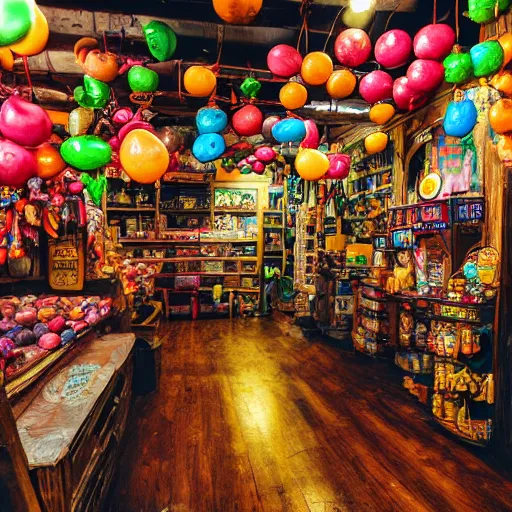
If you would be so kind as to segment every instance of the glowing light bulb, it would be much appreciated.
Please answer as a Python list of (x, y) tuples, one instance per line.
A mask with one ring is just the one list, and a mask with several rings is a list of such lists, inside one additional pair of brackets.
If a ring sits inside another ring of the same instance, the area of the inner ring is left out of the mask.
[(347, 27), (358, 28), (362, 29), (369, 25), (375, 13), (376, 0), (350, 0), (348, 7), (345, 11), (342, 18), (343, 22)]
[(349, 6), (350, 10), (354, 13), (361, 13), (374, 9), (376, 1), (377, 0), (350, 0)]

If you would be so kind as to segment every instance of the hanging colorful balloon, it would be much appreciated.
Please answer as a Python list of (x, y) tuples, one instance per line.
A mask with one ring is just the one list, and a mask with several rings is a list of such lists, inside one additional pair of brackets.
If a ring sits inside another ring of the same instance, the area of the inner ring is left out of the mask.
[(131, 179), (137, 182), (145, 184), (150, 184), (159, 180), (166, 173), (170, 160), (169, 154), (165, 146), (157, 136), (145, 130), (136, 129), (130, 132), (125, 138), (122, 143), (119, 154), (122, 168)]
[(407, 77), (401, 77), (396, 79), (393, 86), (393, 99), (396, 105), (399, 110), (412, 111), (425, 105), (428, 99), (428, 95), (426, 94), (419, 93), (411, 89), (409, 85), (409, 81)]
[(512, 132), (512, 99), (504, 98), (496, 102), (489, 110), (489, 118), (491, 127), (496, 133), (501, 134)]
[(225, 130), (228, 124), (228, 118), (225, 112), (218, 108), (205, 107), (199, 110), (196, 116), (196, 123), (199, 134), (215, 133), (219, 133)]
[(176, 152), (183, 144), (183, 138), (178, 131), (173, 128), (169, 126), (165, 126), (158, 129), (156, 133), (157, 137), (161, 140), (167, 149), (169, 153)]
[(260, 82), (254, 78), (248, 76), (241, 85), (240, 89), (242, 93), (248, 98), (253, 99), (257, 97), (261, 90), (262, 86)]
[(31, 0), (3, 0), (0, 3), (0, 47), (9, 46), (21, 40), (27, 35), (35, 21), (35, 3)]
[(217, 81), (215, 74), (208, 68), (201, 66), (192, 66), (187, 69), (184, 75), (184, 87), (189, 94), (199, 97), (206, 97), (211, 95), (216, 87)]
[(301, 68), (301, 75), (303, 79), (307, 84), (315, 86), (321, 85), (326, 83), (333, 72), (333, 64), (331, 58), (326, 53), (320, 52), (311, 52), (304, 59)]
[(0, 69), (2, 69), (8, 71), (12, 71), (14, 67), (14, 57), (12, 51), (8, 48), (0, 48)]
[(265, 140), (270, 141), (275, 140), (272, 135), (272, 129), (279, 121), (280, 123), (280, 118), (276, 116), (270, 116), (264, 120), (262, 130), (262, 134)]
[(0, 131), (4, 137), (9, 139), (14, 142), (23, 146), (34, 147), (38, 146), (49, 139), (52, 133), (53, 125), (46, 111), (41, 107), (23, 99), (18, 94), (14, 94), (7, 99), (2, 105), (0, 112)]
[(81, 107), (88, 108), (104, 108), (108, 102), (110, 95), (110, 87), (106, 84), (87, 75), (84, 75), (84, 85), (75, 88), (74, 93), (74, 99)]
[(303, 60), (299, 52), (291, 46), (284, 44), (276, 46), (269, 51), (267, 58), (267, 64), (270, 71), (275, 75), (280, 77), (289, 78), (296, 75), (300, 72)]
[(357, 68), (367, 61), (371, 53), (372, 47), (369, 36), (362, 29), (346, 29), (340, 33), (335, 42), (334, 49), (336, 57), (341, 64), (348, 67)]
[(317, 181), (325, 176), (329, 169), (330, 165), (328, 157), (323, 153), (315, 149), (303, 149), (298, 154), (295, 160), (295, 168), (302, 179), (309, 181)]
[(164, 22), (154, 20), (144, 26), (143, 30), (148, 47), (153, 57), (161, 62), (169, 60), (172, 57), (176, 50), (177, 44), (177, 37), (173, 30)]
[(238, 25), (247, 25), (253, 22), (261, 9), (263, 4), (263, 0), (213, 0), (213, 6), (217, 15), (227, 23)]
[(489, 76), (499, 71), (502, 66), (504, 59), (504, 53), (503, 49), (498, 41), (490, 40), (476, 45), (471, 48), (470, 53), (474, 69), (474, 74), (477, 78)]
[(467, 99), (462, 101), (453, 101), (449, 103), (445, 115), (443, 126), (446, 135), (456, 137), (462, 138), (468, 135), (473, 129), (477, 121), (478, 113), (474, 103), (470, 100)]
[(412, 52), (413, 43), (411, 38), (407, 32), (399, 29), (395, 29), (386, 32), (377, 40), (374, 51), (376, 60), (379, 64), (388, 69), (394, 69), (405, 65), (408, 61)]
[(374, 104), (378, 102), (392, 98), (393, 84), (393, 79), (389, 74), (383, 71), (377, 70), (365, 75), (361, 80), (359, 86), (359, 92), (363, 99), (370, 104)]
[(432, 24), (424, 27), (417, 33), (414, 39), (413, 44), (415, 54), (418, 59), (423, 59), (439, 61), (443, 60), (451, 51), (455, 43), (456, 37), (454, 30), (449, 25), (443, 24)]
[(272, 135), (277, 142), (283, 143), (301, 142), (306, 136), (306, 129), (304, 121), (293, 118), (289, 118), (279, 122), (272, 127)]
[(68, 123), (67, 128), (68, 133), (72, 136), (84, 135), (86, 134), (94, 119), (94, 109), (80, 107), (73, 110), (69, 115)]
[(117, 77), (119, 70), (117, 59), (117, 55), (110, 52), (102, 52), (98, 49), (94, 49), (87, 52), (84, 60), (79, 59), (78, 61), (86, 74), (102, 82), (111, 82)]
[(269, 164), (276, 160), (278, 156), (275, 150), (268, 146), (261, 146), (255, 150), (254, 155), (257, 159), (265, 164)]
[(473, 72), (473, 65), (470, 54), (463, 52), (460, 46), (455, 45), (451, 54), (442, 62), (445, 69), (445, 82), (453, 84), (461, 84), (471, 79)]
[(330, 164), (329, 169), (325, 177), (329, 179), (338, 180), (342, 180), (348, 177), (350, 171), (351, 161), (351, 157), (346, 154), (327, 154)]
[(110, 162), (112, 154), (111, 146), (101, 138), (94, 135), (80, 135), (82, 136), (71, 137), (65, 141), (61, 146), (60, 151), (62, 157), (67, 164), (81, 171), (88, 171), (97, 169), (106, 165)]
[(192, 150), (194, 157), (202, 163), (206, 163), (220, 158), (227, 148), (223, 137), (216, 133), (208, 133), (199, 136), (194, 142)]
[(392, 104), (386, 103), (378, 103), (371, 108), (369, 115), (371, 121), (376, 124), (383, 125), (387, 123), (395, 114), (395, 109)]
[(318, 128), (314, 120), (308, 119), (304, 121), (304, 126), (306, 131), (306, 135), (302, 140), (300, 144), (300, 148), (316, 149), (319, 147), (320, 141), (320, 136)]
[(159, 75), (154, 71), (142, 66), (132, 66), (128, 73), (128, 83), (132, 91), (137, 92), (154, 92), (158, 89), (159, 81)]
[(470, 19), (476, 23), (481, 24), (487, 23), (495, 19), (496, 6), (501, 13), (510, 7), (511, 0), (468, 0), (468, 12), (467, 14)]
[(502, 47), (504, 54), (504, 58), (502, 66), (504, 67), (508, 65), (512, 60), (512, 32), (507, 32), (498, 38), (498, 41)]
[(493, 87), (508, 97), (512, 97), (512, 72), (507, 70), (506, 70), (499, 73), (494, 76), (490, 83)]
[(376, 154), (385, 150), (387, 146), (389, 138), (387, 134), (383, 132), (376, 132), (366, 137), (364, 142), (366, 151), (368, 155)]
[(10, 45), (10, 49), (18, 55), (27, 56), (31, 56), (36, 55), (42, 52), (46, 46), (49, 36), (49, 30), (48, 23), (44, 15), (37, 5), (34, 4), (34, 8), (35, 18), (30, 29), (24, 38), (14, 44)]
[(234, 131), (239, 135), (248, 137), (257, 135), (261, 133), (263, 124), (263, 115), (260, 109), (259, 109), (253, 105), (246, 105), (239, 110), (233, 115), (232, 124)]
[(302, 85), (297, 82), (289, 82), (281, 88), (279, 97), (281, 104), (288, 110), (293, 110), (301, 108), (306, 104), (308, 97), (308, 93), (306, 88)]
[(334, 99), (343, 99), (349, 96), (354, 92), (357, 82), (355, 75), (349, 69), (335, 70), (329, 78), (326, 86), (329, 96)]
[(407, 72), (408, 84), (409, 88), (418, 93), (430, 93), (434, 91), (442, 84), (444, 77), (444, 68), (441, 63), (432, 60), (418, 59), (410, 65)]
[(37, 165), (33, 154), (24, 148), (9, 140), (0, 139), (0, 186), (19, 187), (25, 185), (28, 180), (36, 175)]
[(37, 165), (37, 176), (44, 180), (48, 180), (61, 173), (66, 168), (66, 164), (62, 158), (58, 149), (49, 143), (45, 143), (38, 147), (35, 153), (35, 157)]

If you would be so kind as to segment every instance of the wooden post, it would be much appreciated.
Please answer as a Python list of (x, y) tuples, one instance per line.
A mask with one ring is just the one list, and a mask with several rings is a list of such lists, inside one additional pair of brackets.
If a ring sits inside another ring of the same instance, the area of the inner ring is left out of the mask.
[(40, 512), (41, 510), (29, 476), (28, 462), (20, 440), (14, 417), (3, 386), (0, 386), (0, 501), (2, 510), (7, 510), (15, 512)]

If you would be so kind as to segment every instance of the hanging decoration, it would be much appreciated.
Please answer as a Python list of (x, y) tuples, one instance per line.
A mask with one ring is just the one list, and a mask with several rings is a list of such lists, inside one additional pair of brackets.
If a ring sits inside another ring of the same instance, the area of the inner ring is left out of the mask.
[(314, 149), (305, 149), (299, 152), (295, 160), (295, 168), (302, 179), (309, 181), (317, 181), (325, 176), (331, 166), (327, 156), (319, 151)]
[(393, 84), (393, 79), (389, 74), (383, 71), (378, 70), (369, 73), (362, 78), (359, 85), (359, 92), (362, 97), (367, 103), (372, 104), (392, 98)]
[(207, 97), (211, 95), (217, 86), (217, 79), (214, 73), (208, 68), (201, 66), (192, 66), (187, 69), (184, 75), (184, 86), (187, 92), (193, 96), (202, 97)]
[(442, 62), (445, 70), (445, 82), (458, 85), (464, 83), (470, 80), (474, 72), (472, 60), (470, 54), (462, 51), (462, 49), (459, 45), (455, 45), (450, 55)]
[(213, 6), (218, 16), (227, 23), (237, 25), (248, 25), (252, 23), (262, 8), (263, 0), (213, 0)]
[(496, 133), (501, 134), (512, 132), (512, 99), (502, 98), (491, 107), (489, 111), (489, 118), (491, 126)]
[(424, 27), (417, 33), (413, 41), (414, 53), (418, 59), (425, 59), (438, 61), (442, 61), (451, 51), (456, 39), (456, 35), (454, 31), (449, 25), (443, 24), (432, 24)]
[(297, 82), (289, 82), (281, 88), (279, 97), (281, 104), (288, 110), (295, 110), (301, 108), (306, 104), (308, 97), (308, 92), (306, 88), (302, 85)]
[(35, 16), (34, 21), (30, 29), (23, 39), (9, 46), (10, 50), (21, 56), (33, 56), (42, 52), (46, 46), (49, 38), (49, 30), (48, 23), (45, 16), (36, 4), (33, 5)]
[(64, 141), (60, 149), (61, 156), (67, 164), (77, 169), (84, 171), (94, 170), (102, 167), (106, 165), (110, 162), (112, 154), (112, 150), (109, 144), (99, 137), (92, 135), (80, 135), (82, 136), (71, 137)]
[(9, 46), (23, 39), (29, 32), (35, 21), (35, 3), (31, 0), (3, 0), (0, 4), (0, 47)]
[(228, 118), (225, 112), (219, 108), (206, 107), (199, 110), (196, 116), (196, 123), (199, 134), (218, 133), (223, 132), (226, 128), (228, 124)]
[(68, 133), (72, 136), (82, 135), (86, 134), (94, 119), (94, 110), (91, 108), (80, 107), (73, 110), (69, 115), (67, 126)]
[(61, 173), (66, 168), (66, 164), (62, 158), (58, 149), (50, 143), (44, 143), (38, 147), (35, 153), (35, 157), (37, 165), (37, 176), (44, 180), (50, 179)]
[(504, 59), (504, 53), (503, 49), (498, 41), (490, 40), (476, 45), (471, 48), (470, 53), (474, 69), (474, 74), (477, 78), (489, 76), (499, 71), (502, 66)]
[(220, 158), (226, 149), (226, 145), (224, 139), (220, 134), (214, 133), (207, 133), (199, 136), (195, 141), (193, 145), (192, 152), (199, 162), (206, 163)]
[(378, 103), (371, 108), (369, 115), (371, 121), (377, 124), (382, 125), (386, 124), (395, 114), (396, 111), (392, 104), (386, 103)]
[(366, 151), (369, 155), (375, 154), (381, 152), (385, 150), (387, 146), (389, 138), (387, 134), (383, 132), (376, 132), (366, 137), (364, 143)]
[(372, 51), (372, 47), (370, 39), (366, 32), (360, 29), (354, 28), (342, 31), (337, 38), (334, 45), (335, 56), (342, 65), (353, 68), (357, 68), (367, 61)]
[(481, 24), (487, 23), (495, 19), (496, 7), (501, 12), (507, 10), (511, 3), (511, 0), (468, 0), (468, 9), (467, 16), (476, 23)]
[[(179, 150), (183, 143), (183, 139), (181, 135), (173, 128), (169, 126), (165, 126), (158, 129), (156, 133), (157, 137), (163, 142), (167, 149), (169, 153), (173, 153)], [(227, 126), (227, 116), (225, 117), (226, 125), (223, 129)], [(216, 126), (220, 126), (219, 122)]]
[(270, 142), (275, 141), (272, 134), (272, 129), (279, 121), (280, 123), (280, 118), (276, 116), (269, 116), (264, 120), (262, 129), (262, 133), (263, 137), (265, 140)]
[(240, 88), (241, 91), (244, 96), (250, 99), (256, 99), (259, 94), (263, 85), (256, 79), (252, 77), (249, 77), (245, 79)]
[(296, 75), (300, 72), (303, 60), (299, 52), (291, 46), (284, 44), (276, 46), (269, 51), (267, 58), (267, 65), (270, 71), (276, 76), (285, 78), (289, 78)]
[(159, 75), (154, 71), (142, 66), (137, 65), (132, 67), (131, 67), (128, 73), (128, 84), (133, 92), (154, 92), (158, 89), (159, 81)]
[(512, 95), (512, 72), (507, 70), (496, 74), (493, 78), (489, 83), (496, 89), (505, 95), (511, 97)]
[(302, 140), (300, 144), (300, 148), (316, 149), (319, 147), (320, 141), (320, 134), (317, 126), (315, 122), (310, 119), (304, 120), (304, 126), (306, 131), (306, 135)]
[(329, 55), (323, 52), (311, 52), (304, 58), (301, 69), (301, 75), (304, 81), (308, 84), (314, 86), (322, 85), (326, 83), (333, 72), (333, 63)]
[(253, 105), (246, 105), (239, 110), (233, 115), (232, 122), (233, 128), (238, 135), (248, 137), (260, 134), (262, 130), (263, 122), (263, 114), (260, 109)]
[(473, 101), (467, 99), (460, 101), (454, 101), (450, 102), (447, 108), (444, 119), (443, 127), (445, 131), (446, 135), (461, 138), (467, 136), (473, 129), (477, 121), (478, 113)]
[(14, 56), (12, 52), (9, 48), (0, 48), (0, 68), (7, 71), (12, 71), (14, 67)]
[(272, 135), (277, 142), (282, 143), (301, 142), (306, 136), (306, 127), (303, 120), (293, 118), (289, 118), (279, 122), (272, 127)]
[(328, 179), (338, 180), (342, 180), (348, 177), (350, 170), (351, 163), (351, 159), (350, 155), (344, 154), (328, 154), (327, 156), (330, 164), (329, 168), (325, 177)]
[(334, 99), (343, 99), (349, 96), (354, 92), (357, 82), (356, 76), (349, 69), (335, 70), (329, 78), (326, 86), (328, 94)]
[(110, 94), (110, 87), (106, 84), (87, 75), (84, 75), (84, 85), (76, 87), (74, 91), (74, 99), (81, 107), (95, 109), (104, 108), (109, 100)]
[(434, 91), (442, 84), (444, 77), (444, 68), (442, 64), (433, 60), (419, 59), (413, 62), (409, 67), (407, 72), (408, 86), (411, 90), (421, 94), (430, 93)]
[(169, 25), (161, 21), (153, 20), (143, 27), (144, 35), (150, 52), (154, 58), (161, 62), (169, 60), (175, 53), (177, 46), (177, 39), (176, 35)]
[(498, 38), (498, 42), (499, 42), (504, 52), (504, 58), (502, 66), (504, 67), (508, 65), (512, 60), (512, 32), (507, 32)]
[(376, 42), (374, 51), (376, 61), (385, 68), (389, 69), (393, 69), (404, 66), (408, 61), (411, 55), (413, 47), (412, 39), (407, 32), (399, 29), (395, 29), (384, 33)]
[(36, 161), (33, 154), (24, 148), (9, 140), (5, 139), (0, 139), (0, 186), (19, 187), (24, 185), (28, 180), (36, 175), (37, 167)]

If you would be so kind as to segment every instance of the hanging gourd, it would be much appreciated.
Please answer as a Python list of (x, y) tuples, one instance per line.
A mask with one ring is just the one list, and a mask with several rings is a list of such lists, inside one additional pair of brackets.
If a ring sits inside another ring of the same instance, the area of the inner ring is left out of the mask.
[(333, 72), (333, 63), (329, 55), (323, 52), (311, 52), (304, 59), (301, 68), (301, 75), (304, 81), (308, 84), (314, 86), (322, 85), (326, 83)]
[(407, 63), (412, 52), (412, 40), (408, 33), (403, 30), (395, 29), (386, 32), (377, 40), (374, 51), (376, 60), (379, 64), (388, 69), (394, 69), (403, 66)]
[(434, 91), (442, 84), (444, 77), (444, 68), (442, 64), (434, 60), (418, 59), (410, 65), (407, 72), (408, 84), (411, 89), (416, 92), (426, 94)]
[(128, 73), (128, 84), (133, 92), (154, 92), (158, 89), (159, 81), (159, 75), (154, 71), (142, 66), (132, 66)]
[(504, 98), (496, 102), (489, 110), (489, 118), (491, 126), (496, 133), (501, 134), (512, 132), (512, 99)]
[(215, 74), (209, 69), (203, 66), (192, 66), (184, 73), (184, 86), (187, 92), (193, 96), (202, 97), (206, 97), (211, 95), (216, 87), (217, 81)]
[(315, 149), (303, 149), (298, 154), (295, 160), (295, 168), (302, 179), (309, 181), (317, 181), (325, 176), (329, 169), (330, 165), (328, 157), (323, 153)]
[(285, 78), (289, 78), (296, 75), (300, 72), (303, 60), (299, 52), (291, 46), (284, 44), (276, 46), (269, 51), (267, 58), (267, 64), (269, 69), (274, 75)]
[(334, 44), (334, 50), (336, 57), (341, 64), (348, 67), (357, 68), (367, 61), (371, 53), (372, 47), (370, 39), (367, 33), (360, 29), (352, 28), (341, 31)]
[(301, 108), (305, 105), (307, 101), (308, 95), (307, 89), (301, 84), (297, 82), (289, 82), (281, 88), (279, 97), (281, 104), (288, 110), (293, 110)]
[(31, 0), (2, 0), (0, 3), (0, 47), (5, 46), (9, 46), (21, 40), (27, 35), (35, 21), (35, 3)]
[(154, 20), (144, 26), (143, 30), (148, 47), (153, 57), (161, 62), (168, 60), (172, 57), (176, 50), (177, 44), (177, 37), (173, 30), (164, 22)]
[(33, 56), (42, 52), (46, 46), (49, 36), (49, 30), (48, 23), (44, 15), (37, 5), (34, 4), (34, 8), (35, 18), (30, 29), (24, 38), (14, 44), (10, 45), (10, 49), (18, 55), (27, 56)]
[(407, 77), (401, 77), (396, 79), (393, 86), (393, 99), (396, 105), (399, 110), (412, 111), (425, 105), (429, 96), (424, 93), (419, 93), (413, 90), (409, 85), (409, 81)]
[(374, 123), (381, 125), (385, 124), (394, 116), (396, 111), (392, 104), (386, 103), (378, 103), (372, 107), (369, 114), (370, 120)]
[(445, 82), (453, 84), (461, 84), (470, 80), (473, 74), (473, 63), (470, 54), (466, 52), (462, 52), (462, 48), (458, 45), (455, 45), (450, 55), (442, 62), (445, 70)]
[(366, 137), (364, 142), (366, 151), (368, 155), (376, 154), (385, 150), (387, 146), (389, 139), (388, 135), (383, 132), (376, 132)]
[(359, 92), (363, 99), (370, 104), (374, 104), (378, 102), (392, 98), (393, 84), (393, 78), (387, 73), (380, 70), (376, 70), (364, 76), (361, 80), (359, 86)]
[(357, 82), (355, 75), (349, 69), (335, 70), (329, 78), (326, 86), (328, 94), (334, 99), (343, 99), (349, 96), (354, 92)]
[(489, 83), (496, 89), (508, 97), (512, 97), (512, 71), (505, 70), (495, 75)]
[(422, 28), (416, 35), (414, 39), (413, 44), (415, 54), (418, 59), (426, 59), (440, 61), (444, 59), (451, 51), (456, 39), (456, 35), (454, 31), (449, 25), (443, 24), (431, 24)]
[(213, 0), (213, 6), (218, 16), (227, 23), (238, 25), (247, 25), (252, 23), (262, 8), (263, 0)]
[(492, 40), (477, 44), (471, 48), (470, 53), (474, 69), (474, 74), (477, 78), (489, 76), (499, 71), (502, 66), (504, 59), (504, 52), (499, 42)]
[(28, 180), (36, 175), (37, 165), (33, 153), (9, 140), (4, 139), (0, 139), (0, 186), (20, 187), (26, 184)]
[(460, 101), (453, 101), (449, 103), (445, 115), (443, 126), (446, 135), (456, 137), (462, 138), (468, 135), (473, 129), (477, 121), (478, 113), (473, 101), (467, 99)]
[(58, 149), (54, 146), (48, 143), (45, 143), (38, 147), (35, 153), (35, 157), (37, 165), (37, 176), (44, 180), (47, 180), (59, 174), (65, 169), (66, 165), (65, 161), (62, 158)]
[(484, 24), (495, 19), (495, 11), (497, 5), (500, 12), (505, 11), (511, 5), (511, 0), (468, 0), (468, 12), (467, 14), (470, 19), (476, 23), (480, 24)]

